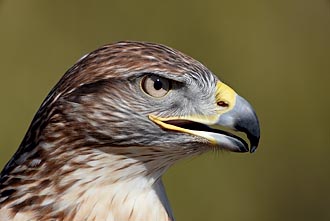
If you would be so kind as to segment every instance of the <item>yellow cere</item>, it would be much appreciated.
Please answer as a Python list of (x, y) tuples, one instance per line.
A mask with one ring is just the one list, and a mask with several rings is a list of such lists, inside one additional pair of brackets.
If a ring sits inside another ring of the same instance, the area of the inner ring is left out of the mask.
[(228, 108), (221, 110), (219, 110), (219, 114), (230, 111), (235, 105), (236, 101), (236, 92), (231, 88), (227, 85), (219, 81), (217, 82), (216, 91), (216, 101), (218, 102), (222, 101), (228, 104)]

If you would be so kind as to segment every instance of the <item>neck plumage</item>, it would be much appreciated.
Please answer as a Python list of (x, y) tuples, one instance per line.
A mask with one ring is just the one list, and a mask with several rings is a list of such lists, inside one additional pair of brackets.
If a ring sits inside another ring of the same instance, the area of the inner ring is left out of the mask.
[(94, 220), (98, 221), (109, 220), (122, 220), (133, 221), (148, 220), (153, 221), (157, 220), (162, 221), (167, 221), (174, 220), (172, 214), (161, 178), (162, 173), (168, 168), (162, 168), (162, 170), (151, 172), (148, 165), (134, 158), (128, 158), (122, 155), (104, 153), (101, 155), (97, 155), (87, 158), (87, 166), (74, 171), (70, 175), (70, 181), (63, 177), (61, 186), (67, 185), (73, 180), (77, 180), (73, 183), (71, 183), (69, 188), (62, 194), (61, 201), (58, 206), (66, 209), (70, 208), (75, 213), (72, 220), (80, 221), (81, 220)]
[[(26, 160), (24, 164), (16, 167), (8, 177), (8, 184), (19, 181), (12, 174), (20, 173), (21, 178), (25, 171), (29, 179), (26, 184), (22, 178), (19, 184), (19, 188), (15, 190), (12, 197), (19, 200), (6, 202), (0, 208), (0, 220), (18, 220), (22, 221), (33, 220), (66, 220), (74, 221), (87, 220), (101, 221), (106, 220), (113, 221), (117, 220), (138, 221), (142, 220), (147, 221), (167, 221), (174, 220), (161, 179), (161, 176), (171, 164), (170, 158), (165, 157), (160, 161), (161, 152), (157, 152), (158, 157), (136, 153), (136, 148), (109, 147), (101, 149), (82, 148), (74, 151), (61, 151), (59, 147), (46, 161), (35, 159), (31, 160)], [(25, 169), (28, 164), (31, 170)], [(105, 151), (111, 149), (111, 153)], [(144, 147), (139, 147), (141, 151)]]

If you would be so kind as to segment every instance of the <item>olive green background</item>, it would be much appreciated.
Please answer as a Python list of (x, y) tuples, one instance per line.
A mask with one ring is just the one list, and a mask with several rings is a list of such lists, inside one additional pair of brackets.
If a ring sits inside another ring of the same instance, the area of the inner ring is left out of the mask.
[(200, 157), (180, 162), (169, 170), (164, 177), (167, 192), (177, 221), (224, 220), (229, 221), (330, 220), (330, 101), (329, 97), (330, 63), (330, 0), (259, 0), (155, 1), (104, 1), (0, 0), (0, 167), (4, 165), (15, 151), (24, 135), (33, 116), (44, 98), (63, 73), (83, 55), (104, 44), (120, 40), (141, 40), (162, 43), (178, 49), (202, 62), (252, 104), (257, 111), (261, 124), (261, 144), (256, 154), (215, 153), (211, 152)]

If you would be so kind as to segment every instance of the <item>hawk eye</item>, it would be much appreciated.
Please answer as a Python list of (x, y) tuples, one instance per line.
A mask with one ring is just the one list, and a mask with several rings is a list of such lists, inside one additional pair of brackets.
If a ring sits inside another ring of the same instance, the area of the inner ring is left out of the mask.
[(154, 75), (149, 75), (142, 78), (141, 84), (143, 91), (151, 96), (156, 97), (162, 97), (166, 95), (169, 91), (171, 88), (171, 84), (170, 80)]

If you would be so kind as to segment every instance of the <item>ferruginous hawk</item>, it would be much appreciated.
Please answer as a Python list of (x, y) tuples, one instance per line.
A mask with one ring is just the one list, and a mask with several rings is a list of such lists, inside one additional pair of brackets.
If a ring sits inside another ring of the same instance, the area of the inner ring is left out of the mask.
[[(35, 221), (51, 220), (56, 221), (157, 221), (174, 220), (161, 178), (165, 171), (178, 160), (203, 153), (210, 150), (219, 149), (237, 152), (254, 152), (259, 142), (259, 125), (257, 117), (250, 104), (220, 80), (199, 62), (178, 51), (162, 45), (151, 43), (126, 41), (103, 46), (80, 59), (76, 64), (67, 71), (45, 99), (35, 116), (18, 150), (2, 171), (0, 178), (0, 220)], [(230, 132), (216, 129), (211, 125), (220, 125), (233, 131), (239, 131), (246, 134), (249, 144), (242, 138)]]

